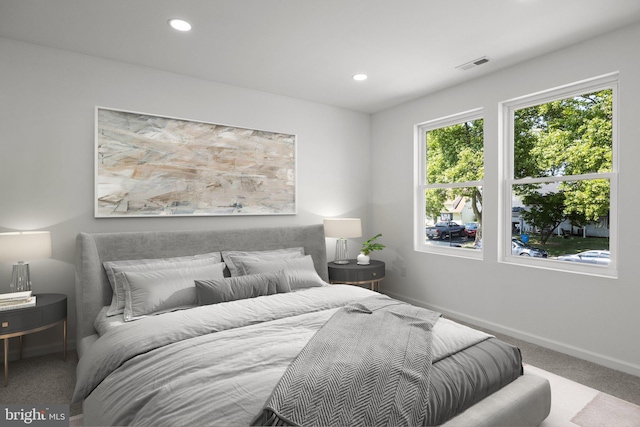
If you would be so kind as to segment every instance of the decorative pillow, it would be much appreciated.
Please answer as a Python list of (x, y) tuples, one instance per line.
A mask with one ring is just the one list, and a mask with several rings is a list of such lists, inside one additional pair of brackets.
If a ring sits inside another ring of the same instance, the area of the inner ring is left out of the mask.
[(115, 276), (118, 272), (133, 271), (142, 271), (168, 269), (202, 265), (208, 265), (222, 262), (221, 255), (218, 251), (211, 253), (180, 257), (170, 258), (131, 260), (110, 261), (102, 263), (107, 274), (113, 293), (111, 305), (107, 312), (107, 316), (111, 316), (124, 313), (125, 297), (124, 289), (118, 285)]
[(282, 271), (258, 274), (209, 280), (196, 280), (195, 283), (198, 304), (203, 305), (213, 304), (251, 298), (279, 293), (291, 292), (291, 290), (285, 276)]
[(222, 257), (224, 261), (229, 269), (231, 276), (240, 276), (248, 274), (244, 268), (243, 264), (247, 261), (257, 262), (264, 261), (270, 261), (282, 259), (295, 258), (303, 257), (305, 255), (303, 247), (297, 247), (293, 248), (289, 248), (272, 250), (258, 251), (222, 251)]
[(305, 288), (312, 287), (327, 286), (328, 284), (322, 280), (315, 269), (311, 255), (307, 255), (300, 258), (283, 259), (274, 261), (253, 262), (249, 261), (243, 262), (244, 267), (248, 274), (256, 274), (265, 273), (283, 270), (286, 280), (292, 291)]
[(141, 271), (116, 272), (116, 280), (121, 283), (125, 291), (124, 321), (130, 321), (153, 314), (159, 314), (165, 312), (197, 305), (196, 291), (194, 281), (206, 278), (223, 278), (223, 272), (225, 267), (223, 263), (172, 269)]

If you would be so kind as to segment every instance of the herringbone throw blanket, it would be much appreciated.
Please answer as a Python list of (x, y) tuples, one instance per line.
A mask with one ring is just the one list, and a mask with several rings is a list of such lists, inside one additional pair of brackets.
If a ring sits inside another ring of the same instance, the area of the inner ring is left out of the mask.
[(431, 331), (440, 314), (395, 300), (383, 295), (376, 295), (340, 309), (314, 336), (288, 368), (260, 413), (253, 421), (253, 425), (340, 426), (420, 426), (425, 418), (431, 366)]

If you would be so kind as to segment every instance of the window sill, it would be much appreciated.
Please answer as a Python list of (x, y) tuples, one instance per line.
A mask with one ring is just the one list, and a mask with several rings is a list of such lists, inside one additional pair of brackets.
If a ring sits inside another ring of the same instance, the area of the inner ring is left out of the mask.
[(417, 252), (449, 256), (457, 257), (461, 258), (470, 259), (483, 260), (483, 251), (480, 249), (475, 249), (455, 247), (443, 246), (433, 246), (420, 244), (413, 248)]
[(612, 279), (618, 279), (618, 271), (613, 265), (605, 266), (554, 260), (555, 259), (547, 259), (513, 256), (509, 255), (499, 262), (506, 264), (515, 265), (532, 268), (536, 268), (566, 273), (579, 274)]

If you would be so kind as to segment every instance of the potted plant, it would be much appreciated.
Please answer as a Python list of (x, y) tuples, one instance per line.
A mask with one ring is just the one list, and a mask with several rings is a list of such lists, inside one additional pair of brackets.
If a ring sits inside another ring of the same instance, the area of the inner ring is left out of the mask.
[(383, 235), (379, 233), (365, 242), (363, 244), (361, 248), (361, 253), (357, 257), (357, 264), (363, 265), (367, 265), (370, 263), (370, 259), (369, 254), (373, 251), (385, 249), (385, 245), (375, 242), (376, 239)]

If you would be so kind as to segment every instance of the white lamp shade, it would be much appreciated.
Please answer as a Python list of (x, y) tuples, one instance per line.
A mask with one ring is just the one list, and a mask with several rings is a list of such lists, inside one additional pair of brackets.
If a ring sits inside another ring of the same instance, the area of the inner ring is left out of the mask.
[(362, 236), (361, 222), (360, 218), (326, 218), (323, 222), (324, 225), (325, 237), (338, 238), (353, 238)]
[(49, 231), (31, 231), (27, 232), (14, 232), (0, 233), (0, 261), (12, 262), (51, 257), (51, 239)]

